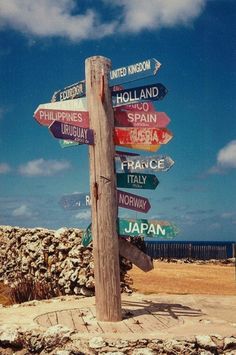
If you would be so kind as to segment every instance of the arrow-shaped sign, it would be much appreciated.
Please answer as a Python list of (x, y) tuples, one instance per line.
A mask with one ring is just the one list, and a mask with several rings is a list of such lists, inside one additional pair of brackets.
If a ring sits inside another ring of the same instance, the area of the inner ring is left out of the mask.
[(125, 147), (131, 149), (142, 150), (152, 152), (156, 152), (161, 146), (160, 144), (156, 145), (152, 145), (148, 144), (150, 145), (140, 144), (122, 144), (122, 147)]
[(167, 171), (173, 166), (174, 162), (170, 157), (164, 155), (161, 155), (157, 156), (153, 156), (145, 157), (141, 156), (135, 157), (128, 157), (128, 155), (125, 159), (123, 156), (121, 160), (120, 156), (115, 158), (116, 164), (116, 171), (119, 172), (133, 173), (136, 172), (148, 172), (146, 171), (156, 172)]
[(134, 64), (115, 69), (110, 71), (109, 76), (109, 86), (112, 86), (117, 85), (131, 81), (139, 80), (140, 79), (151, 76), (156, 74), (159, 69), (161, 65), (162, 64), (155, 59), (156, 58), (151, 58)]
[(84, 97), (86, 94), (85, 81), (81, 81), (66, 87), (61, 90), (54, 92), (54, 93), (51, 100), (52, 102), (69, 100)]
[(133, 111), (121, 110), (115, 110), (114, 112), (115, 126), (118, 127), (136, 127), (161, 128), (165, 127), (169, 124), (170, 120), (170, 118), (163, 112), (155, 112), (157, 111), (151, 112), (137, 111), (131, 110)]
[(74, 194), (63, 195), (59, 202), (60, 206), (64, 209), (72, 210), (76, 210), (80, 208), (83, 208), (90, 207), (91, 204), (90, 195), (85, 193), (72, 193)]
[[(124, 105), (121, 107), (114, 108), (114, 111), (122, 110), (133, 111), (142, 111), (148, 113), (146, 112), (151, 112), (155, 111), (155, 106), (154, 108), (153, 102), (149, 101), (144, 101), (146, 102), (140, 102), (132, 104)], [(116, 91), (120, 91), (125, 89), (123, 88), (118, 90), (113, 90)]]
[(147, 213), (151, 207), (150, 203), (149, 202), (146, 198), (122, 191), (118, 190), (117, 191), (118, 206), (121, 207), (126, 208), (140, 212)]
[(81, 144), (79, 143), (67, 140), (59, 140), (59, 143), (62, 148), (72, 147), (73, 146), (77, 146)]
[(55, 138), (56, 138), (75, 141), (81, 143), (88, 144), (92, 145), (94, 142), (94, 137), (93, 132), (91, 129), (87, 128), (83, 128), (72, 125), (54, 121), (49, 127), (49, 129)]
[(139, 236), (143, 236), (146, 238), (156, 239), (163, 238), (171, 238), (175, 237), (178, 233), (176, 226), (167, 221), (150, 220), (144, 219), (136, 219), (138, 220), (130, 219), (118, 219), (118, 234), (121, 236), (128, 236), (132, 237)]
[(117, 181), (117, 187), (127, 188), (140, 189), (152, 189), (152, 190), (156, 189), (156, 188), (159, 183), (159, 182), (156, 176), (152, 174), (131, 173), (118, 173), (117, 175), (116, 173)]
[(159, 83), (158, 83), (156, 84), (155, 84), (128, 89), (117, 91), (112, 91), (112, 97), (113, 107), (114, 107), (135, 103), (141, 101), (147, 101), (152, 100), (150, 101), (160, 100), (164, 98), (168, 91), (167, 90), (163, 84)]
[(89, 126), (89, 115), (87, 111), (76, 111), (66, 110), (48, 109), (42, 108), (40, 107), (44, 105), (39, 105), (35, 113), (34, 112), (34, 117), (38, 123), (45, 126), (49, 126), (55, 121), (71, 124), (75, 126), (81, 127), (85, 128)]
[(114, 142), (116, 145), (131, 144), (140, 144), (151, 145), (166, 144), (172, 139), (173, 135), (167, 128), (115, 128), (114, 131)]

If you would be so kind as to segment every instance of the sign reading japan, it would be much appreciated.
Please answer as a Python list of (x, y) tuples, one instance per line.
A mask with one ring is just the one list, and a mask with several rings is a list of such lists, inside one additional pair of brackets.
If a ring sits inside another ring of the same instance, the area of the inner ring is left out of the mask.
[(139, 128), (135, 127), (131, 128), (125, 128), (121, 127), (123, 128), (115, 128), (114, 133), (114, 142), (116, 145), (135, 144), (143, 144), (147, 145), (152, 144), (150, 145), (166, 144), (172, 139), (173, 135), (167, 128)]
[(120, 110), (116, 109), (114, 113), (115, 125), (117, 127), (135, 127), (162, 128), (166, 127), (169, 123), (170, 122), (170, 118), (163, 112), (155, 112), (157, 111), (151, 112), (138, 111), (130, 110), (131, 111), (124, 110)]
[(135, 220), (131, 219), (118, 219), (118, 235), (123, 236), (129, 236), (133, 237), (138, 236), (144, 236), (145, 238), (149, 238), (153, 239), (157, 238), (171, 238), (175, 237), (178, 233), (176, 226), (172, 224), (167, 221), (161, 221), (153, 220), (139, 219)]
[(140, 212), (147, 213), (151, 207), (151, 206), (147, 198), (146, 198), (129, 193), (123, 191), (117, 190), (117, 194), (118, 204), (119, 207), (126, 208)]
[(163, 84), (159, 83), (155, 84), (128, 89), (116, 91), (112, 91), (112, 99), (113, 107), (116, 107), (124, 105), (130, 104), (141, 101), (145, 101), (152, 100), (150, 101), (160, 100), (164, 98), (168, 91), (167, 90)]
[(70, 210), (76, 210), (76, 209), (89, 207), (91, 204), (90, 195), (85, 193), (75, 193), (71, 194), (65, 195), (60, 199), (59, 203), (62, 208)]
[(128, 157), (128, 156), (124, 159), (119, 157), (115, 158), (116, 164), (116, 171), (118, 172), (122, 172), (131, 173), (139, 171), (150, 171), (154, 172), (167, 171), (173, 166), (174, 162), (170, 157), (163, 155), (159, 155), (161, 156), (137, 157)]
[(85, 81), (81, 81), (66, 87), (61, 90), (54, 92), (53, 96), (52, 97), (51, 102), (62, 101), (74, 99), (84, 97), (86, 94)]
[(94, 139), (93, 130), (92, 130), (88, 128), (83, 128), (68, 124), (63, 123), (56, 121), (54, 121), (49, 127), (49, 129), (55, 138), (74, 141), (76, 142), (93, 145), (94, 143)]
[(154, 58), (151, 58), (134, 64), (119, 68), (110, 71), (109, 76), (109, 85), (112, 86), (117, 85), (131, 81), (133, 81), (141, 79), (150, 76), (155, 75), (159, 69), (161, 65), (161, 63)]
[(156, 188), (159, 182), (156, 176), (152, 174), (131, 173), (118, 173), (116, 174), (117, 182), (117, 186), (120, 187), (124, 188), (145, 189), (152, 189), (152, 190)]

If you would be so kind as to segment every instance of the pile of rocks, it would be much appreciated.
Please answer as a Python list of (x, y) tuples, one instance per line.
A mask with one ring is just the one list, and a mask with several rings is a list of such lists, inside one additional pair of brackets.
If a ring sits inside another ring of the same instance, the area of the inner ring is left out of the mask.
[[(30, 279), (41, 284), (41, 288), (46, 288), (50, 283), (50, 291), (52, 295), (77, 294), (88, 296), (94, 295), (94, 266), (92, 254), (92, 245), (85, 247), (81, 244), (82, 230), (78, 229), (70, 229), (62, 228), (56, 231), (40, 228), (36, 228), (32, 229), (7, 226), (0, 226), (0, 281), (6, 282), (11, 286), (15, 286), (24, 280)], [(120, 257), (121, 271), (121, 289), (125, 292), (132, 292), (130, 287), (131, 281), (127, 274), (127, 272), (133, 265), (125, 259)]]
[(234, 355), (236, 352), (236, 338), (232, 336), (230, 337), (224, 337), (217, 335), (205, 336), (207, 335), (200, 335), (189, 338), (171, 339), (143, 339), (135, 340), (109, 339), (99, 336), (93, 337), (89, 339), (82, 339), (80, 333), (74, 333), (67, 328), (57, 325), (49, 328), (43, 332), (38, 330), (26, 331), (22, 331), (16, 328), (9, 329), (5, 327), (0, 327), (0, 353), (7, 355), (15, 354), (17, 350), (23, 355), (29, 354), (72, 355), (91, 355), (95, 354), (108, 355), (153, 355), (158, 354), (169, 355), (173, 354), (190, 355), (200, 355), (223, 354)]

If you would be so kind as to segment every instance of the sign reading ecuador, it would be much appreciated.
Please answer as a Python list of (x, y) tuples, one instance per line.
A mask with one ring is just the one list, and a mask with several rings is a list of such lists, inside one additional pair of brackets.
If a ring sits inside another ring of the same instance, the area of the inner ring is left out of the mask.
[(134, 64), (115, 69), (110, 71), (109, 76), (109, 86), (112, 86), (117, 85), (131, 81), (139, 80), (140, 79), (151, 76), (156, 74), (159, 69), (161, 65), (161, 63), (154, 58), (151, 58)]

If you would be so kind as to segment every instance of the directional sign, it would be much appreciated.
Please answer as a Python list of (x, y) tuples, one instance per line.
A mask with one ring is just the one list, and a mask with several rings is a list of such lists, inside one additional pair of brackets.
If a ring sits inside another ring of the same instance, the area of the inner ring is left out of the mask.
[(140, 212), (147, 213), (151, 207), (150, 203), (149, 203), (148, 199), (147, 199), (143, 197), (128, 193), (123, 191), (117, 190), (117, 192), (118, 206), (121, 207), (126, 208)]
[(156, 188), (159, 183), (159, 182), (156, 176), (151, 174), (131, 173), (118, 173), (117, 175), (116, 173), (117, 183), (117, 187), (127, 188), (140, 189), (152, 189), (152, 190), (156, 189)]
[(62, 148), (73, 147), (71, 146), (76, 146), (80, 145), (80, 143), (67, 140), (59, 140), (59, 143)]
[(92, 241), (92, 224), (90, 224), (85, 231), (84, 231), (82, 235), (82, 239), (81, 242), (84, 247), (87, 247)]
[(82, 208), (90, 207), (91, 204), (90, 195), (85, 193), (75, 193), (71, 194), (65, 195), (60, 199), (59, 203), (62, 208), (70, 210), (76, 210)]
[(122, 144), (122, 147), (125, 147), (131, 149), (142, 150), (146, 151), (155, 152), (162, 146), (160, 145), (152, 145), (148, 144), (150, 145), (140, 144)]
[(61, 90), (54, 92), (54, 93), (51, 100), (52, 102), (69, 100), (84, 97), (86, 94), (85, 81), (81, 81), (66, 87)]
[(168, 91), (167, 90), (163, 84), (159, 83), (155, 84), (134, 88), (118, 91), (112, 91), (112, 97), (113, 107), (114, 107), (135, 103), (141, 101), (147, 101), (152, 100), (150, 101), (160, 100), (164, 98)]
[(155, 59), (156, 58), (152, 58), (131, 65), (115, 69), (110, 71), (109, 76), (109, 86), (112, 86), (117, 85), (131, 81), (133, 81), (154, 75), (156, 74), (159, 69), (161, 65), (162, 64)]
[(150, 238), (155, 239), (164, 238), (166, 239), (175, 237), (178, 233), (176, 226), (167, 221), (150, 220), (142, 219), (136, 219), (138, 220), (130, 219), (118, 219), (118, 232), (119, 236), (128, 236), (132, 237), (139, 236), (143, 236), (146, 238)]
[(169, 142), (172, 139), (173, 135), (167, 128), (138, 128), (134, 127), (136, 128), (115, 128), (114, 131), (114, 142), (116, 145), (131, 144), (143, 144), (148, 145), (148, 144), (152, 145), (165, 144)]
[(75, 126), (81, 127), (85, 128), (89, 126), (89, 115), (87, 111), (77, 111), (65, 110), (47, 109), (41, 108), (39, 107), (43, 105), (39, 105), (39, 106), (34, 114), (36, 121), (42, 125), (46, 126), (50, 126), (51, 125), (53, 121), (57, 121), (65, 123), (72, 124)]
[[(140, 102), (132, 104), (124, 105), (121, 107), (116, 107), (115, 106), (114, 111), (124, 110), (133, 111), (137, 111), (150, 112), (155, 111), (155, 108), (152, 102), (150, 101), (146, 101), (144, 102)], [(117, 91), (120, 91), (125, 89), (121, 89)], [(114, 91), (116, 91), (115, 89)]]
[(128, 173), (141, 172), (156, 172), (167, 171), (173, 166), (174, 162), (170, 157), (164, 155), (161, 155), (157, 156), (152, 156), (146, 157), (142, 156), (138, 157), (125, 157), (127, 158), (122, 157), (122, 159), (118, 157), (115, 158), (116, 164), (116, 172), (124, 172)]
[(139, 156), (139, 154), (137, 153), (128, 152), (122, 151), (116, 151), (115, 154), (117, 156)]
[(170, 120), (168, 116), (163, 112), (155, 112), (157, 111), (151, 112), (137, 111), (131, 110), (133, 111), (121, 110), (115, 110), (114, 112), (115, 126), (118, 127), (140, 127), (157, 128), (161, 128), (165, 127), (169, 124)]
[[(80, 98), (78, 99), (73, 99), (65, 101), (53, 102), (42, 104), (41, 104), (38, 106), (36, 112), (38, 109), (55, 110), (60, 110), (79, 111), (88, 111), (87, 106), (87, 98)], [(35, 111), (34, 115), (36, 113)]]
[(87, 128), (83, 128), (72, 125), (54, 121), (49, 127), (49, 129), (55, 138), (57, 138), (67, 140), (72, 140), (81, 143), (88, 144), (92, 145), (94, 142), (94, 137), (93, 132), (91, 129)]

